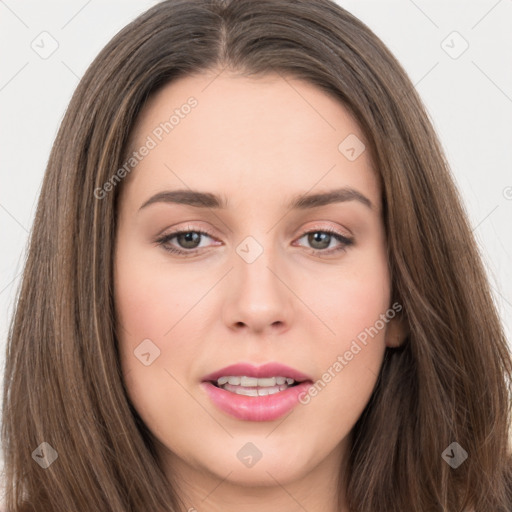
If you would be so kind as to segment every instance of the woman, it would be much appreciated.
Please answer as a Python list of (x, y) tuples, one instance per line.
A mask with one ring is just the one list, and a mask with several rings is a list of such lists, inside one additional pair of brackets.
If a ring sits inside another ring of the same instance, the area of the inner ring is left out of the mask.
[(187, 0), (161, 2), (117, 34), (91, 65), (74, 94), (51, 153), (36, 216), (25, 272), (9, 339), (5, 378), (3, 436), (8, 510), (171, 510), (176, 511), (241, 510), (405, 511), (510, 510), (512, 477), (508, 444), (511, 360), (476, 247), (434, 130), (409, 78), (379, 39), (357, 19), (330, 1), (225, 1)]

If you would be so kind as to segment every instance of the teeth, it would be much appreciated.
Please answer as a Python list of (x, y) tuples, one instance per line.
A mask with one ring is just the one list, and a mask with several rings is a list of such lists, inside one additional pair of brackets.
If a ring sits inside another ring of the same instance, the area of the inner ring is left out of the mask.
[(259, 390), (258, 388), (258, 395), (260, 396), (264, 396), (277, 393), (280, 391), (280, 386), (272, 386), (274, 387), (269, 387), (265, 389), (260, 388)]
[(240, 385), (246, 387), (250, 387), (257, 386), (258, 384), (258, 379), (253, 377), (249, 377), (243, 376), (242, 375)]
[[(251, 388), (266, 388), (270, 391), (276, 389), (278, 390), (272, 392), (278, 392), (283, 385), (285, 389), (295, 383), (294, 379), (281, 376), (263, 378), (259, 378), (244, 376), (223, 376), (217, 379), (217, 385), (220, 387), (227, 385), (234, 386), (241, 386)], [(248, 395), (251, 396), (258, 396), (258, 394), (254, 395)], [(271, 392), (264, 394), (272, 394)], [(255, 391), (259, 392), (259, 390), (253, 390)]]
[(264, 396), (274, 394), (289, 388), (287, 385), (276, 386), (264, 388), (246, 388), (239, 386), (234, 386), (226, 383), (223, 387), (224, 390), (232, 392), (235, 394), (254, 397), (260, 396)]
[[(265, 378), (253, 379), (257, 381), (257, 385), (260, 387), (272, 387), (276, 385), (276, 377), (273, 377), (269, 378)], [(244, 378), (243, 380), (242, 378), (242, 384), (243, 382)]]

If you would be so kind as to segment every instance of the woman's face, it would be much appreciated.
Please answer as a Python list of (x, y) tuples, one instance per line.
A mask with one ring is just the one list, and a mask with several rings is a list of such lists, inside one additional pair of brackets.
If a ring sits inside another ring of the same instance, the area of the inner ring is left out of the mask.
[[(159, 454), (170, 474), (180, 474), (190, 487), (213, 489), (223, 480), (225, 486), (288, 486), (300, 495), (299, 482), (308, 482), (307, 493), (315, 481), (336, 485), (335, 477), (349, 445), (349, 433), (371, 397), (386, 346), (397, 342), (395, 312), (390, 301), (390, 285), (379, 186), (361, 130), (342, 105), (315, 87), (299, 80), (272, 75), (256, 79), (222, 75), (188, 76), (165, 87), (146, 104), (132, 136), (132, 149), (138, 152), (120, 198), (115, 260), (115, 299), (122, 370), (130, 400), (157, 440)], [(225, 390), (208, 381), (223, 377), (231, 377)], [(238, 363), (247, 366), (222, 370)]]

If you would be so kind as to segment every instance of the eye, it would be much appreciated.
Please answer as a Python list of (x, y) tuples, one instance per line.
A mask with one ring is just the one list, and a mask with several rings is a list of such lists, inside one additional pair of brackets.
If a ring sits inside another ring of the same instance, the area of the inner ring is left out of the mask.
[[(183, 255), (194, 255), (201, 247), (201, 243), (204, 238), (214, 238), (212, 234), (205, 230), (200, 230), (187, 227), (187, 228), (169, 233), (162, 236), (154, 241), (165, 250), (171, 253)], [(326, 255), (346, 250), (347, 247), (353, 245), (354, 240), (345, 236), (330, 228), (310, 230), (304, 233), (297, 240), (307, 237), (307, 242), (311, 245), (312, 253), (317, 254)], [(178, 245), (171, 243), (175, 238)], [(338, 245), (332, 246), (332, 242), (338, 242)]]
[[(314, 254), (318, 254), (325, 255), (335, 253), (341, 251), (345, 251), (347, 247), (353, 245), (354, 241), (353, 239), (345, 236), (330, 228), (323, 229), (316, 229), (305, 232), (298, 240), (307, 236), (307, 241), (312, 247)], [(339, 244), (332, 247), (331, 242), (337, 242)]]
[[(155, 240), (158, 245), (163, 247), (167, 251), (172, 253), (185, 255), (186, 254), (195, 254), (196, 250), (200, 247), (200, 243), (204, 237), (213, 238), (213, 235), (204, 230), (195, 230), (189, 227), (186, 229), (173, 232), (164, 235)], [(171, 242), (174, 238), (179, 245), (179, 246), (172, 245)]]

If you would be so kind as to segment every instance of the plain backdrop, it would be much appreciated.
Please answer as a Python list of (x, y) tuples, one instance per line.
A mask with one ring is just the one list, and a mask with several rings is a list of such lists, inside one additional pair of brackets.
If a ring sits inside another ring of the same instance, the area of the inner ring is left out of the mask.
[[(510, 342), (512, 330), (512, 113), (512, 0), (413, 0), (338, 0), (340, 4), (362, 20), (383, 40), (405, 68), (424, 102), (442, 143), (464, 201), (494, 291), (494, 295)], [(0, 256), (0, 372), (3, 379), (4, 356), (8, 326), (24, 261), (26, 244), (33, 219), (37, 199), (51, 146), (68, 103), (80, 78), (99, 51), (122, 27), (156, 2), (146, 0), (102, 1), (98, 0), (36, 1), (0, 0), (0, 45), (2, 57), (0, 71), (0, 169), (1, 177), (0, 200), (1, 251)]]

